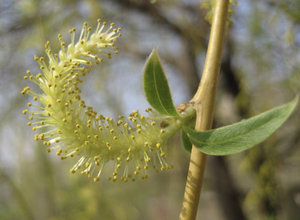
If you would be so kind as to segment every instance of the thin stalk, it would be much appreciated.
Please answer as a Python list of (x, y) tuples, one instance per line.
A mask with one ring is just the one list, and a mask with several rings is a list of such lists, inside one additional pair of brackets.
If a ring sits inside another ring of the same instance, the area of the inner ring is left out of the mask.
[[(217, 87), (218, 79), (220, 70), (221, 58), (223, 48), (225, 33), (229, 0), (218, 0), (216, 3), (212, 24), (208, 48), (207, 55), (201, 80), (198, 89), (196, 93), (190, 102), (194, 107), (196, 111), (196, 121), (195, 130), (201, 131), (210, 129), (212, 124)], [(206, 155), (200, 152), (197, 148), (193, 146), (192, 149), (184, 196), (180, 218), (182, 220), (193, 220), (196, 218), (198, 206), (206, 162)]]

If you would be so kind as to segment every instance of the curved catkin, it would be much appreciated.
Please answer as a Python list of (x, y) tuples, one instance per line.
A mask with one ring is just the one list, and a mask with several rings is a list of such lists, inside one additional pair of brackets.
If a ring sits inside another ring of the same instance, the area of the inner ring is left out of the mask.
[[(92, 66), (101, 63), (104, 58), (111, 58), (112, 54), (118, 54), (118, 49), (115, 45), (115, 41), (121, 36), (119, 28), (115, 28), (114, 22), (109, 25), (98, 18), (98, 25), (95, 31), (84, 22), (79, 39), (75, 42), (75, 28), (70, 29), (71, 41), (68, 46), (63, 40), (61, 34), (57, 35), (61, 48), (58, 54), (52, 52), (49, 41), (45, 45), (46, 57), (34, 57), (40, 67), (40, 73), (34, 74), (27, 70), (24, 78), (34, 83), (41, 89), (41, 93), (36, 92), (27, 87), (23, 88), (22, 94), (27, 94), (33, 97), (33, 102), (27, 103), (29, 109), (23, 110), (23, 114), (28, 116), (29, 122), (27, 123), (36, 133), (33, 139), (42, 141), (48, 152), (53, 151), (62, 159), (76, 157), (76, 162), (69, 172), (87, 174), (89, 178), (94, 178), (95, 182), (99, 180), (102, 171), (107, 162), (113, 161), (112, 176), (108, 179), (114, 181), (120, 179), (126, 182), (130, 180), (134, 181), (138, 177), (143, 179), (147, 178), (147, 168), (152, 167), (159, 172), (172, 167), (165, 162), (164, 137), (165, 130), (160, 126), (162, 120), (144, 116), (137, 111), (132, 112), (126, 120), (122, 115), (116, 120), (100, 115), (84, 102), (81, 97), (81, 91), (78, 85), (83, 82), (83, 78), (89, 73)], [(145, 112), (151, 112), (150, 108)]]

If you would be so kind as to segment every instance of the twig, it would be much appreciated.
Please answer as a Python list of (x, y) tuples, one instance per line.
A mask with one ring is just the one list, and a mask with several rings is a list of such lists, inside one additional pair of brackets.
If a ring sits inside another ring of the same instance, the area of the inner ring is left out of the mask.
[[(217, 86), (218, 78), (220, 70), (221, 58), (223, 48), (227, 17), (228, 5), (229, 0), (218, 0), (216, 3), (210, 36), (206, 60), (200, 84), (196, 93), (190, 102), (194, 107), (197, 113), (196, 120), (195, 130), (207, 130), (211, 128), (213, 117), (214, 108)], [(183, 201), (182, 208), (180, 215), (180, 220), (193, 220), (196, 218), (198, 205), (199, 201), (206, 161), (206, 155), (200, 152), (197, 148), (193, 146), (191, 154), (189, 168)]]

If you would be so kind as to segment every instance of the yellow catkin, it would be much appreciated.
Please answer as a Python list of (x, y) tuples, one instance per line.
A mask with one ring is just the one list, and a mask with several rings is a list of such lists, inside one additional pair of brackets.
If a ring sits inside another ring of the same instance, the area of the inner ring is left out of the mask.
[[(26, 109), (21, 112), (25, 115), (30, 113), (28, 126), (34, 125), (32, 129), (39, 133), (34, 136), (34, 140), (42, 140), (47, 152), (54, 150), (62, 160), (73, 157), (78, 159), (70, 170), (71, 173), (77, 173), (85, 174), (95, 182), (99, 181), (102, 170), (107, 162), (113, 160), (115, 164), (112, 178), (109, 178), (113, 181), (121, 180), (126, 183), (130, 176), (139, 174), (139, 170), (144, 167), (142, 179), (146, 179), (148, 175), (144, 174), (148, 168), (148, 163), (152, 163), (156, 167), (165, 167), (169, 166), (165, 160), (163, 150), (165, 141), (163, 135), (166, 129), (160, 128), (161, 121), (148, 118), (142, 115), (136, 110), (129, 115), (130, 124), (124, 120), (124, 116), (119, 116), (117, 123), (111, 118), (106, 118), (95, 111), (82, 100), (81, 91), (78, 87), (93, 65), (101, 63), (104, 58), (111, 58), (112, 54), (118, 54), (118, 49), (115, 45), (115, 41), (121, 36), (119, 28), (115, 28), (115, 23), (109, 24), (98, 19), (98, 25), (94, 31), (84, 23), (78, 39), (76, 42), (75, 28), (70, 30), (71, 40), (68, 46), (62, 35), (58, 33), (61, 49), (57, 54), (52, 51), (49, 40), (45, 45), (46, 57), (33, 57), (40, 66), (40, 72), (35, 75), (28, 70), (24, 78), (31, 81), (41, 88), (42, 93), (35, 92), (26, 86), (20, 93), (30, 95), (37, 104), (27, 103), (30, 110)], [(146, 112), (153, 114), (152, 109), (148, 108)]]

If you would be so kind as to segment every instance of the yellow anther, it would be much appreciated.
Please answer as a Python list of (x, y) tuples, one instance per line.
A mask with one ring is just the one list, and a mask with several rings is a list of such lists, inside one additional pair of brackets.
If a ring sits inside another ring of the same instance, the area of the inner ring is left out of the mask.
[(88, 162), (86, 162), (85, 165), (86, 168), (89, 167), (90, 163)]
[(60, 156), (62, 152), (62, 149), (60, 147), (56, 153), (56, 155)]
[(157, 148), (160, 148), (161, 146), (160, 142), (159, 144), (158, 142), (156, 145)]
[(25, 108), (22, 112), (22, 114), (26, 115), (28, 112), (27, 108), (26, 110)]
[(30, 126), (33, 124), (30, 122), (28, 122), (27, 125)]
[(44, 140), (45, 136), (43, 133), (39, 135), (39, 138), (42, 140)]
[(106, 142), (106, 147), (107, 145), (108, 150), (111, 150), (111, 146), (110, 143)]
[(111, 129), (110, 132), (110, 134), (113, 134), (114, 133), (114, 129)]
[(80, 125), (78, 124), (76, 124), (76, 128), (80, 128)]
[(67, 122), (66, 118), (63, 118), (62, 120), (65, 124)]
[(49, 108), (53, 105), (50, 104), (48, 104), (47, 107)]
[(137, 129), (137, 133), (140, 134), (141, 133), (141, 129)]
[(139, 164), (136, 168), (136, 170), (141, 170), (141, 166)]
[(76, 171), (74, 169), (70, 169), (70, 173), (74, 174)]
[(97, 139), (98, 139), (99, 136), (98, 135), (94, 135), (94, 138)]
[(167, 168), (168, 169), (172, 169), (174, 167), (172, 165), (168, 165)]
[(52, 149), (48, 148), (45, 150), (49, 153), (52, 151), (50, 150)]
[(58, 143), (61, 141), (58, 139), (56, 139), (55, 142)]
[(34, 140), (37, 141), (38, 139), (38, 134), (35, 134), (34, 136)]
[(98, 182), (99, 181), (99, 177), (95, 177), (93, 180), (95, 181), (93, 182)]
[(27, 106), (30, 107), (32, 106), (32, 103), (28, 102), (30, 103), (27, 103)]
[(32, 120), (33, 120), (33, 116), (31, 116), (27, 119)]
[(156, 124), (155, 120), (154, 122), (153, 120), (151, 123), (151, 126), (155, 126)]
[(89, 145), (89, 141), (85, 141), (85, 145)]
[(164, 128), (163, 130), (162, 128), (160, 131), (161, 134), (164, 134), (165, 132)]

